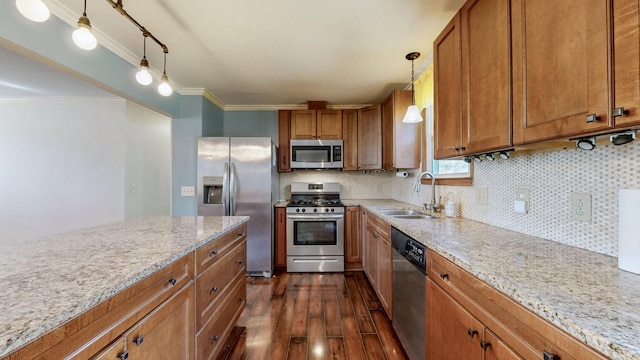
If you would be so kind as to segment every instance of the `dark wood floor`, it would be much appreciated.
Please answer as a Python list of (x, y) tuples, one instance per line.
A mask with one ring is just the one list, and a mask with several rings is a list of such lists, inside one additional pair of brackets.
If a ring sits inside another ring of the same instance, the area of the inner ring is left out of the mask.
[(247, 278), (247, 306), (236, 326), (244, 327), (238, 340), (228, 354), (227, 359), (268, 359), (277, 360), (328, 359), (372, 359), (408, 359), (394, 331), (364, 273), (360, 272), (341, 273), (278, 273), (272, 278)]

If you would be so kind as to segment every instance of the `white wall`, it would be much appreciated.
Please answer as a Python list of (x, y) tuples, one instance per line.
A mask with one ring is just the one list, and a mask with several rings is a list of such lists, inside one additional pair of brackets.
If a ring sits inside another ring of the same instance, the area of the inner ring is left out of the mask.
[(125, 135), (126, 143), (125, 186), (125, 218), (132, 218), (153, 215), (170, 215), (171, 203), (171, 119), (127, 101), (126, 110)]
[(0, 240), (23, 239), (67, 231), (124, 219), (124, 178), (125, 140), (122, 135), (125, 119), (125, 104), (124, 100), (68, 99), (44, 99), (12, 100), (0, 100)]

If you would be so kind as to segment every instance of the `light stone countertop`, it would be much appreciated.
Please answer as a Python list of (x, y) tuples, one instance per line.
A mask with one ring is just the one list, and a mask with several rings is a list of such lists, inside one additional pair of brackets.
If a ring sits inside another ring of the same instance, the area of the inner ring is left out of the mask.
[(248, 221), (250, 217), (170, 217), (166, 216), (135, 219), (84, 229), (70, 233), (19, 242), (1, 238), (2, 247), (0, 259), (0, 282), (4, 285), (0, 295), (0, 358), (89, 309), (210, 241)]
[(640, 276), (618, 269), (616, 258), (561, 244), (543, 239), (465, 219), (446, 218), (427, 220), (403, 220), (383, 215), (377, 210), (386, 208), (422, 210), (413, 205), (391, 200), (343, 200), (344, 205), (363, 207), (454, 263), (593, 348), (615, 360), (640, 360)]

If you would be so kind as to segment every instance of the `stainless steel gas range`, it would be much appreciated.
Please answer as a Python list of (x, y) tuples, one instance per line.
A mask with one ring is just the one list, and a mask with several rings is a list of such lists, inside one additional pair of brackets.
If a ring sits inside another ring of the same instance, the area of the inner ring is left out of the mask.
[(344, 206), (340, 200), (340, 184), (335, 182), (319, 183), (293, 182), (291, 186), (291, 200), (287, 206), (286, 212), (287, 267), (287, 272), (344, 272)]

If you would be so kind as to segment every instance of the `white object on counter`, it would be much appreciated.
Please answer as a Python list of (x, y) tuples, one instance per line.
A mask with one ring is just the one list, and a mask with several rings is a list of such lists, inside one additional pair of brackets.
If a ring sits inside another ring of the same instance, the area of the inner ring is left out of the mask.
[(459, 207), (457, 203), (451, 200), (448, 200), (445, 204), (445, 215), (448, 217), (458, 217), (460, 216), (459, 211)]
[(640, 212), (640, 189), (619, 189), (618, 219), (618, 267), (623, 270), (638, 274), (640, 274), (640, 236), (637, 225), (638, 215)]
[(406, 171), (397, 171), (396, 173), (396, 177), (406, 177), (408, 176), (408, 172)]

